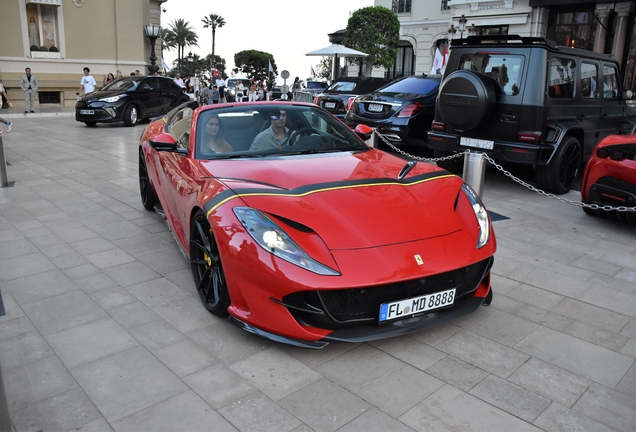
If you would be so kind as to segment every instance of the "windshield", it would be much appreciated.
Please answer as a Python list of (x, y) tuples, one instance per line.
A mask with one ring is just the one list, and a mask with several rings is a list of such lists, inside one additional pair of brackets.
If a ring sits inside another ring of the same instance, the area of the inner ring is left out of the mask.
[(102, 86), (101, 90), (106, 91), (125, 91), (135, 89), (138, 85), (140, 81), (138, 77), (133, 78), (122, 78), (112, 81), (103, 87)]
[(332, 84), (328, 89), (330, 91), (350, 92), (351, 91), (356, 87), (356, 82), (342, 81), (341, 82), (337, 82)]
[(277, 155), (369, 150), (365, 143), (350, 129), (329, 113), (315, 106), (296, 105), (288, 102), (273, 102), (218, 108), (210, 108), (199, 111), (196, 129), (196, 158), (203, 159), (258, 157)]

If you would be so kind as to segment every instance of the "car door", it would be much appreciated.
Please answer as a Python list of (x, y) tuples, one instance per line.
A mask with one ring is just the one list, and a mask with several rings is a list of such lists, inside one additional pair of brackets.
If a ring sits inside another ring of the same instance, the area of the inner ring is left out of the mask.
[(158, 79), (155, 77), (147, 77), (139, 84), (137, 91), (137, 97), (146, 118), (152, 117), (162, 113), (161, 108), (162, 103), (160, 89)]
[(161, 179), (164, 195), (162, 203), (166, 217), (175, 235), (182, 241), (185, 237), (185, 227), (188, 223), (188, 213), (183, 210), (188, 207), (188, 201), (197, 185), (193, 178), (192, 160), (186, 152), (189, 148), (191, 125), (194, 111), (190, 108), (184, 108), (169, 120), (166, 129), (175, 139), (179, 148), (185, 151), (181, 152), (158, 152)]
[(611, 134), (617, 134), (624, 126), (624, 117), (626, 106), (625, 102), (622, 98), (622, 93), (620, 76), (615, 64), (609, 63), (603, 63), (602, 76), (598, 90), (601, 100), (601, 107), (600, 112), (601, 118), (599, 126), (599, 140), (600, 140)]
[(165, 114), (177, 105), (177, 100), (179, 95), (182, 94), (182, 88), (176, 84), (173, 80), (169, 79), (159, 78), (160, 92), (161, 103), (160, 108), (160, 114)]

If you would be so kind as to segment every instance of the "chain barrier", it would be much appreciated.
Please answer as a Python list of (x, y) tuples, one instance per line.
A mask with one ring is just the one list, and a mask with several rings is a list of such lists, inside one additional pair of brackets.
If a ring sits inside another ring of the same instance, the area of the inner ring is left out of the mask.
[[(506, 176), (515, 182), (540, 195), (568, 204), (574, 205), (579, 207), (605, 211), (632, 212), (636, 212), (636, 207), (618, 206), (591, 204), (584, 203), (579, 201), (575, 201), (550, 193), (544, 191), (516, 177), (511, 173), (505, 169), (499, 164), (485, 153), (482, 153), (483, 157), (492, 165)], [(408, 158), (429, 162), (443, 161), (461, 157), (471, 152), (468, 150), (447, 156), (436, 158), (429, 158), (412, 155), (395, 146), (379, 132), (374, 129), (374, 133), (386, 144), (392, 149), (398, 153)]]

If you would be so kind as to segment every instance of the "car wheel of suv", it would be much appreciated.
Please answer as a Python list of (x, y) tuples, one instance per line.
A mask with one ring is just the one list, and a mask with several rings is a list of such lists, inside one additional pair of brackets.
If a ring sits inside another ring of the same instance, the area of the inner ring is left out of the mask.
[(126, 126), (135, 126), (139, 120), (138, 115), (138, 109), (136, 105), (130, 105), (126, 107), (124, 114), (124, 122)]
[(483, 74), (465, 70), (457, 70), (446, 77), (440, 86), (439, 95), (437, 105), (440, 114), (445, 123), (460, 131), (471, 130), (482, 124), (490, 118), (496, 102), (496, 94), (492, 79)]
[(575, 182), (579, 174), (582, 162), (582, 149), (578, 140), (573, 137), (566, 137), (557, 150), (549, 164), (535, 168), (535, 179), (540, 189), (557, 194), (563, 194), (568, 192)]
[[(443, 168), (452, 173), (457, 174), (463, 174), (464, 157), (463, 156), (436, 162), (439, 167)], [(446, 152), (441, 150), (434, 150), (434, 158), (440, 158), (453, 155), (453, 153)]]

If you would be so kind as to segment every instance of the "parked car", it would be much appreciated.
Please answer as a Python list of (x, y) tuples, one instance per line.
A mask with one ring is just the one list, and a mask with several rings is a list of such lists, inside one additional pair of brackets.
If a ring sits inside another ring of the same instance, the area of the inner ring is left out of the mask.
[(369, 94), (358, 96), (349, 105), (344, 121), (351, 127), (363, 124), (375, 128), (394, 144), (399, 145), (406, 144), (411, 145), (426, 146), (426, 137), (433, 120), (436, 99), (442, 75), (425, 75), (404, 77), (388, 84)]
[[(429, 137), (429, 145), (438, 157), (471, 149), (484, 152), (495, 160), (533, 166), (538, 187), (546, 191), (561, 194), (567, 192), (578, 179), (584, 162), (597, 142), (611, 134), (634, 132), (636, 125), (636, 110), (627, 106), (626, 101), (633, 97), (632, 91), (622, 91), (618, 62), (613, 56), (560, 46), (548, 39), (505, 35), (501, 36), (475, 36), (453, 41), (437, 102), (435, 117)], [(439, 162), (439, 165), (456, 172), (460, 172), (463, 162), (461, 158)]]
[(346, 106), (349, 99), (362, 94), (370, 93), (390, 82), (390, 79), (371, 77), (345, 77), (339, 79), (330, 86), (314, 99), (315, 104), (325, 109), (337, 117), (344, 119), (346, 112)]
[(328, 88), (328, 83), (323, 81), (306, 81), (305, 83), (305, 87), (304, 91), (307, 91), (311, 93), (312, 100)]
[(242, 81), (244, 89), (244, 100), (247, 100), (247, 97), (249, 88), (250, 80), (246, 78), (229, 78), (226, 82), (226, 88), (225, 95), (227, 102), (236, 102), (236, 87), (238, 80)]
[(162, 115), (179, 105), (190, 100), (189, 96), (170, 78), (158, 76), (128, 76), (111, 81), (99, 90), (80, 96), (75, 106), (75, 119), (80, 122), (84, 122), (87, 126), (94, 126), (99, 122), (107, 123), (123, 121), (128, 126), (134, 126), (139, 120), (151, 118)]
[[(285, 102), (249, 102), (235, 105), (207, 105), (185, 104), (146, 126), (139, 144), (139, 187), (144, 208), (157, 210), (165, 219), (191, 265), (195, 285), (202, 303), (213, 315), (228, 316), (233, 323), (254, 334), (303, 347), (320, 348), (332, 341), (361, 342), (406, 334), (446, 322), (471, 313), (491, 300), (490, 275), (496, 243), (489, 215), (477, 195), (462, 179), (428, 163), (406, 160), (367, 146), (357, 134), (328, 112), (312, 104)], [(269, 130), (290, 128), (285, 138), (276, 143)]]
[[(582, 202), (589, 204), (596, 204), (602, 206), (608, 205), (614, 207), (636, 207), (636, 134), (629, 135), (611, 135), (602, 140), (595, 148), (586, 166), (582, 180), (581, 191)], [(596, 209), (583, 207), (584, 211), (591, 215), (604, 216), (636, 224), (636, 212)]]

